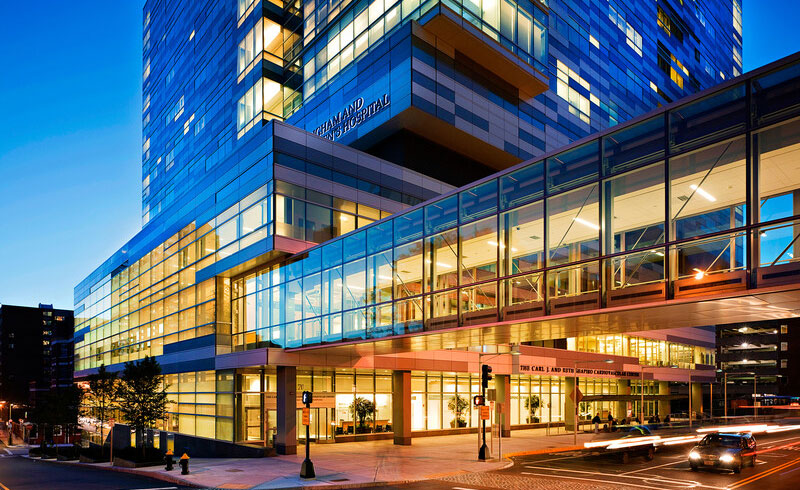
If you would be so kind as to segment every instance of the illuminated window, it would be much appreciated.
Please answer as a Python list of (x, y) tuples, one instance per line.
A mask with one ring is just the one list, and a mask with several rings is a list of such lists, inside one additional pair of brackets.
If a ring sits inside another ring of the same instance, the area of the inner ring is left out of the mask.
[(626, 36), (626, 43), (640, 56), (642, 56), (642, 37), (640, 33), (634, 29), (632, 25), (627, 22), (625, 18), (624, 13), (616, 9), (609, 3), (609, 17), (612, 23), (616, 25)]
[(557, 95), (569, 103), (569, 112), (577, 117), (589, 125), (591, 115), (590, 104), (590, 100), (569, 84), (571, 79), (585, 89), (590, 91), (590, 86), (588, 82), (566, 66), (563, 62), (557, 59)]
[(237, 128), (240, 136), (254, 125), (257, 120), (268, 120), (276, 118), (282, 119), (284, 114), (283, 107), (283, 95), (284, 89), (279, 83), (267, 78), (262, 78), (256, 82), (254, 86), (249, 90), (245, 94), (238, 102), (237, 107)]

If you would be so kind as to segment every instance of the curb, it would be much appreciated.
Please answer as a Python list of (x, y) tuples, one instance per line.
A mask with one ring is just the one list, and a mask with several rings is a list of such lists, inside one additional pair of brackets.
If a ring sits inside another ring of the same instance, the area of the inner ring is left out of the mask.
[(507, 453), (502, 456), (505, 458), (509, 458), (522, 456), (537, 455), (554, 453), (567, 452), (586, 449), (582, 446), (566, 446), (568, 447), (553, 448), (536, 450), (515, 452), (511, 453)]
[(99, 471), (111, 471), (130, 474), (138, 476), (148, 477), (166, 482), (194, 488), (209, 488), (194, 482), (162, 473), (154, 472), (153, 473), (136, 471), (135, 469), (109, 466), (97, 466), (91, 463), (81, 463), (68, 461), (46, 460), (28, 457), (28, 459), (45, 463), (64, 465), (82, 468), (87, 468)]
[[(70, 461), (44, 460), (23, 455), (30, 460), (59, 465), (65, 465), (82, 468), (87, 468), (98, 471), (112, 471), (150, 478), (182, 486), (194, 488), (212, 489), (217, 487), (212, 487), (158, 471), (150, 472), (129, 468), (110, 466), (96, 466), (96, 463), (82, 463)], [(369, 488), (381, 486), (394, 486), (429, 480), (437, 478), (421, 477), (423, 478), (388, 481), (358, 482), (334, 484), (307, 485), (280, 487), (274, 490), (305, 490), (318, 486), (330, 490), (340, 490), (356, 488)], [(510, 453), (501, 456), (508, 461), (503, 467), (491, 469), (472, 471), (466, 473), (481, 473), (489, 471), (505, 470), (514, 465), (511, 456), (522, 455), (522, 453)], [(533, 452), (522, 452), (526, 454)]]

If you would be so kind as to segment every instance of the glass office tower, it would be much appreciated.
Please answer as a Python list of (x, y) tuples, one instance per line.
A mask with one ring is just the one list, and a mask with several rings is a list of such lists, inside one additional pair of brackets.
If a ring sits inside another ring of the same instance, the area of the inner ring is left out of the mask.
[[(677, 151), (698, 150), (690, 131), (705, 131), (699, 112), (740, 109), (751, 101), (746, 81), (705, 103), (663, 113), (561, 152), (553, 150), (738, 75), (741, 70), (741, 2), (504, 0), (296, 1), (219, 0), (208, 5), (150, 0), (144, 6), (142, 230), (75, 288), (76, 377), (86, 376), (103, 363), (117, 370), (124, 362), (157, 355), (176, 394), (165, 429), (236, 442), (261, 440), (292, 451), (285, 396), (276, 390), (283, 382), (335, 395), (316, 417), (320, 438), (360, 433), (345, 398), (362, 395), (375, 403), (369, 434), (461, 428), (461, 418), (446, 415), (450, 388), (470, 394), (472, 373), (446, 366), (415, 368), (403, 399), (414, 400), (411, 426), (399, 427), (392, 403), (400, 379), (374, 355), (367, 370), (348, 368), (340, 380), (337, 362), (296, 364), (290, 349), (398, 338), (634, 303), (640, 298), (663, 302), (675, 297), (672, 282), (719, 269), (735, 275), (749, 264), (747, 199), (703, 206), (704, 179), (674, 197), (672, 181), (690, 184), (698, 173), (728, 168), (738, 178), (744, 174), (745, 138), (696, 153), (666, 162)], [(561, 351), (585, 350), (580, 332), (550, 329), (533, 335), (512, 334), (482, 341), (494, 349), (512, 343), (558, 362)], [(685, 367), (711, 366), (707, 344), (655, 334), (650, 354), (629, 347), (602, 352), (647, 362), (657, 348), (662, 364), (680, 356)], [(503, 378), (510, 394), (518, 389), (517, 410), (529, 410), (531, 389), (557, 402), (548, 417), (568, 422), (562, 394), (570, 389), (566, 378), (525, 375), (518, 370)], [(619, 370), (599, 375), (597, 393), (631, 391), (636, 377)], [(434, 355), (438, 348), (478, 346), (444, 338), (412, 347)], [(633, 195), (659, 206), (643, 218), (626, 199)], [(666, 395), (656, 378), (640, 388), (654, 397)], [(644, 333), (604, 332), (638, 345)], [(532, 410), (516, 419), (521, 426), (545, 418)], [(724, 258), (706, 267), (703, 258), (718, 251)], [(744, 132), (745, 117), (729, 130)], [(466, 381), (444, 379), (458, 370)], [(648, 410), (664, 410), (653, 397)]]

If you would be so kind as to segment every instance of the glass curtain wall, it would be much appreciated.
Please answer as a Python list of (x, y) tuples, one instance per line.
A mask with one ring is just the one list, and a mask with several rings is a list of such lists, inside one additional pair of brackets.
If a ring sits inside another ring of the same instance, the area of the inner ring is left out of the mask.
[[(560, 312), (565, 305), (589, 304), (592, 309), (610, 305), (622, 294), (630, 301), (642, 301), (641, 287), (657, 292), (646, 301), (670, 298), (683, 287), (699, 288), (725, 274), (745, 288), (769, 276), (747, 277), (748, 266), (767, 268), (792, 263), (800, 227), (792, 160), (798, 142), (798, 122), (789, 118), (796, 103), (785, 86), (799, 86), (800, 72), (795, 65), (751, 82), (745, 81), (604, 135), (536, 162), (528, 163), (484, 180), (438, 200), (421, 205), (311, 249), (307, 261), (323, 260), (322, 271), (342, 267), (342, 283), (334, 280), (326, 294), (344, 298), (341, 312), (298, 302), (304, 314), (284, 319), (285, 347), (348, 339), (363, 339), (515, 318), (516, 311), (532, 317)], [(320, 280), (305, 273), (317, 265), (292, 278), (286, 288), (315, 302)], [(790, 110), (778, 107), (774, 97), (787, 98)], [(754, 106), (748, 110), (746, 90), (753, 91)], [(292, 323), (315, 322), (311, 329)]]

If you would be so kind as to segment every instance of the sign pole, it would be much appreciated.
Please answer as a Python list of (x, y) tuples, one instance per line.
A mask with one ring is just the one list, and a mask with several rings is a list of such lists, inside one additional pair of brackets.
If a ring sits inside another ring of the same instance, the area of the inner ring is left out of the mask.
[(315, 472), (313, 464), (310, 458), (310, 405), (312, 402), (312, 393), (308, 391), (304, 391), (302, 394), (302, 401), (305, 405), (302, 415), (302, 422), (306, 427), (306, 451), (305, 460), (303, 461), (301, 466), (300, 477), (306, 479), (311, 479), (315, 478)]

